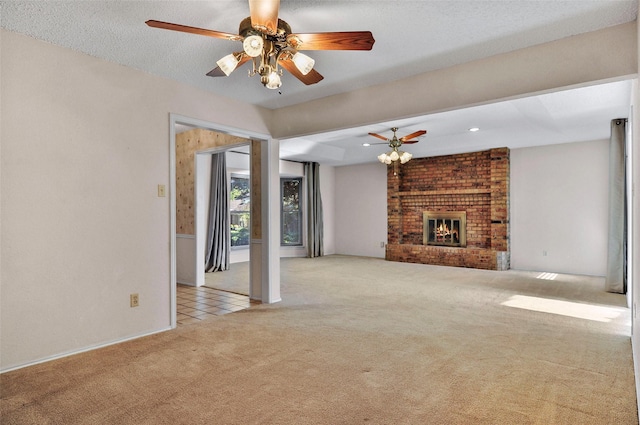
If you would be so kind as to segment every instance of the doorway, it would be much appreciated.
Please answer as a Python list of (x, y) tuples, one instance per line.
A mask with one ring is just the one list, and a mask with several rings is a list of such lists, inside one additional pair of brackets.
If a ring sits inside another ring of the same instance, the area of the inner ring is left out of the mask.
[[(178, 266), (190, 270), (190, 282), (194, 287), (198, 287), (199, 276), (202, 276), (202, 284), (204, 284), (204, 261), (198, 261), (203, 255), (204, 238), (199, 238), (198, 233), (195, 229), (189, 234), (180, 234), (177, 229), (177, 175), (176, 134), (186, 128), (201, 129), (245, 139), (245, 144), (249, 144), (248, 140), (264, 141), (268, 139), (267, 135), (247, 131), (174, 114), (170, 114), (170, 179), (169, 183), (170, 199), (170, 263), (170, 296), (171, 300), (170, 311), (170, 326), (175, 329), (177, 322), (177, 300)], [(250, 274), (249, 285), (264, 285), (264, 278), (260, 274), (254, 275)], [(194, 190), (193, 222), (194, 228), (198, 221), (194, 214), (198, 209), (195, 205), (197, 197), (196, 191)], [(199, 156), (194, 153), (193, 162), (194, 169), (197, 165)], [(261, 253), (257, 252), (249, 257), (257, 256), (257, 261), (262, 262)], [(223, 151), (234, 147), (230, 145), (221, 147)], [(184, 252), (186, 248), (187, 255), (179, 255), (178, 251)]]
[[(251, 194), (250, 189), (250, 140), (245, 143), (230, 145), (196, 152), (195, 159), (195, 189), (196, 251), (199, 257), (196, 264), (196, 286), (203, 286), (250, 297), (250, 247), (249, 243)], [(223, 271), (207, 272), (204, 265), (207, 247), (207, 239), (209, 224), (211, 156), (220, 153), (224, 153), (225, 157), (229, 196), (230, 224), (231, 228), (230, 237), (229, 268)]]

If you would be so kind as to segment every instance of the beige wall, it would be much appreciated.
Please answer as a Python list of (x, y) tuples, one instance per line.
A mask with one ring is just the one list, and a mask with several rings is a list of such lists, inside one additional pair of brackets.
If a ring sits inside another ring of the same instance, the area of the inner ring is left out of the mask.
[(303, 104), (275, 110), (272, 131), (274, 137), (292, 137), (413, 116), (449, 110), (573, 86), (590, 84), (595, 81), (628, 77), (637, 74), (637, 46), (636, 23), (632, 22), (602, 30), (575, 36), (419, 75), (409, 78), (351, 92), (327, 97)]
[[(2, 337), (0, 368), (5, 369), (102, 344), (165, 329), (170, 325), (170, 254), (169, 197), (157, 197), (157, 184), (169, 185), (169, 114), (173, 113), (267, 135), (268, 111), (204, 93), (190, 87), (2, 30), (1, 47), (1, 182), (2, 206), (0, 333)], [(130, 293), (139, 293), (140, 307), (129, 308)]]
[(606, 274), (608, 236), (609, 156), (609, 140), (553, 145), (511, 150), (511, 265), (512, 269), (602, 276)]
[[(582, 35), (395, 82), (276, 111), (270, 111), (206, 93), (193, 88), (6, 31), (1, 31), (0, 60), (1, 217), (0, 300), (0, 369), (3, 370), (169, 328), (170, 240), (169, 197), (157, 198), (157, 184), (169, 185), (169, 113), (278, 138), (294, 136), (487, 102), (638, 73), (636, 22)], [(129, 308), (129, 293), (140, 293), (140, 307)], [(341, 184), (333, 180), (334, 170), (328, 168), (328, 186)], [(328, 199), (323, 203), (332, 211), (336, 206)], [(332, 222), (324, 231), (335, 233)], [(385, 108), (380, 107), (379, 99), (385, 99)], [(635, 123), (640, 122), (636, 108)]]
[[(632, 278), (632, 306), (633, 310), (632, 317), (632, 340), (634, 355), (636, 386), (636, 394), (640, 395), (640, 319), (638, 317), (637, 309), (640, 304), (640, 186), (640, 85), (637, 77), (632, 92), (632, 97), (633, 113), (631, 117), (633, 138), (632, 143), (633, 169), (632, 173), (633, 177), (634, 195), (632, 201), (634, 211), (632, 219), (633, 245), (634, 248), (631, 274)], [(637, 53), (637, 68), (638, 76), (640, 76), (640, 21), (636, 20)], [(640, 397), (638, 395), (638, 410), (640, 413)]]
[[(511, 267), (517, 269), (604, 276), (606, 267), (608, 203), (608, 145), (606, 141), (591, 141), (511, 150)], [(387, 228), (386, 167), (377, 163), (336, 168), (336, 250), (337, 254), (384, 257), (385, 250), (379, 247), (380, 241), (387, 241)]]
[(350, 166), (336, 167), (335, 174), (336, 188), (335, 192), (336, 210), (336, 235), (335, 239), (336, 253), (341, 254), (385, 258), (385, 248), (379, 245), (387, 242), (387, 166), (377, 163)]

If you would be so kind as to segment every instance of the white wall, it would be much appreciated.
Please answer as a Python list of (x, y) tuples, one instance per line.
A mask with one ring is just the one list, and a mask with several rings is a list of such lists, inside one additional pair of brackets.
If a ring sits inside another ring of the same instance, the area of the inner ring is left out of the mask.
[[(1, 181), (2, 207), (0, 331), (0, 369), (4, 370), (107, 343), (163, 330), (170, 326), (170, 224), (169, 197), (157, 197), (157, 184), (169, 185), (169, 113), (175, 114), (268, 135), (269, 111), (212, 95), (180, 84), (3, 30), (1, 37)], [(140, 307), (129, 308), (130, 293), (139, 293)]]
[(195, 264), (196, 258), (196, 238), (194, 235), (182, 234), (176, 234), (176, 279), (177, 283), (195, 286), (197, 281)]
[[(637, 312), (637, 307), (640, 302), (640, 180), (640, 89), (637, 77), (633, 86), (631, 104), (632, 102), (632, 112), (629, 123), (632, 129), (632, 155), (633, 167), (632, 171), (633, 189), (633, 195), (631, 201), (633, 211), (632, 218), (632, 242), (634, 249), (630, 277), (630, 288), (632, 299), (632, 340), (637, 399), (639, 416), (640, 416), (640, 384), (640, 322)], [(636, 19), (637, 55), (637, 72), (640, 77), (640, 20)]]
[(579, 143), (575, 143), (511, 150), (511, 265), (513, 269), (569, 273), (602, 276), (606, 273), (608, 222), (608, 140)]
[[(637, 22), (549, 43), (349, 94), (334, 96), (294, 107), (271, 111), (248, 105), (2, 30), (0, 40), (0, 103), (2, 227), (0, 270), (1, 291), (0, 310), (0, 371), (6, 369), (122, 339), (162, 330), (169, 326), (169, 198), (157, 198), (157, 184), (169, 185), (169, 113), (277, 137), (289, 137), (347, 126), (464, 106), (637, 73)], [(386, 214), (386, 206), (379, 209), (378, 195), (386, 197), (386, 185), (371, 189), (371, 181), (359, 179), (367, 196), (358, 196), (362, 205), (331, 200), (323, 195), (326, 211), (335, 211), (335, 218), (325, 215), (325, 253), (351, 250), (330, 237), (347, 231), (355, 238), (371, 239), (375, 246), (352, 254), (383, 256), (379, 243), (386, 239), (386, 225), (352, 231), (363, 220), (378, 223), (377, 214)], [(341, 191), (348, 171), (321, 167), (326, 185)], [(390, 102), (387, 108), (361, 107), (380, 97)], [(141, 306), (129, 308), (129, 293), (140, 293)], [(416, 86), (429, 96), (415, 95)], [(559, 61), (552, 74), (544, 71)]]
[[(592, 275), (603, 275), (606, 268), (608, 201), (608, 141), (597, 141), (511, 150), (511, 264), (513, 269), (534, 270)], [(379, 243), (387, 240), (387, 225), (386, 168), (377, 163), (336, 168), (336, 254), (384, 257), (384, 250)]]
[(625, 79), (636, 74), (638, 51), (636, 21), (623, 24), (477, 60), (395, 81), (386, 82), (378, 85), (275, 110), (272, 131), (273, 136), (283, 139), (332, 130), (444, 111), (555, 90), (572, 86), (578, 86), (611, 79)]
[(323, 240), (323, 245), (324, 255), (331, 255), (336, 253), (336, 247), (337, 221), (335, 216), (336, 210), (336, 201), (335, 196), (336, 186), (335, 167), (321, 164), (319, 174), (321, 195), (323, 207), (323, 227), (324, 231)]
[(387, 167), (377, 162), (372, 164), (339, 167), (335, 167), (335, 252), (339, 254), (385, 258), (385, 249), (380, 245), (387, 242)]

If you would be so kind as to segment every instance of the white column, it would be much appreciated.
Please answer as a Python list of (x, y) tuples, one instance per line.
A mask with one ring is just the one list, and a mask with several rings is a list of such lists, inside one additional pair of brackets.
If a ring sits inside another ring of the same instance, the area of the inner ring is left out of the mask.
[(262, 220), (263, 224), (262, 267), (262, 303), (273, 303), (281, 301), (280, 288), (280, 195), (279, 154), (279, 140), (272, 139), (263, 143), (261, 172), (262, 182)]
[(260, 159), (259, 176), (254, 175), (252, 166), (252, 179), (256, 178), (260, 179), (261, 224), (262, 232), (260, 240), (252, 237), (250, 245), (251, 266), (250, 273), (250, 295), (251, 299), (259, 300), (264, 303), (273, 303), (281, 301), (280, 290), (280, 211), (279, 162), (279, 140), (268, 140), (260, 142)]

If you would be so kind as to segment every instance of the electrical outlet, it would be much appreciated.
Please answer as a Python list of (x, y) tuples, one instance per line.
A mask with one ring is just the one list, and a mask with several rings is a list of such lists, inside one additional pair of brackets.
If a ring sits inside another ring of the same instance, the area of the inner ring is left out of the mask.
[(158, 197), (165, 197), (166, 195), (166, 190), (165, 185), (159, 184), (157, 188), (158, 192)]
[(139, 305), (139, 294), (135, 293), (136, 294), (130, 294), (130, 307), (138, 307)]
[(547, 256), (548, 254), (549, 253), (545, 250), (542, 251), (542, 256)]
[(385, 247), (385, 242), (383, 241), (384, 242), (380, 242), (380, 247), (383, 248)]

